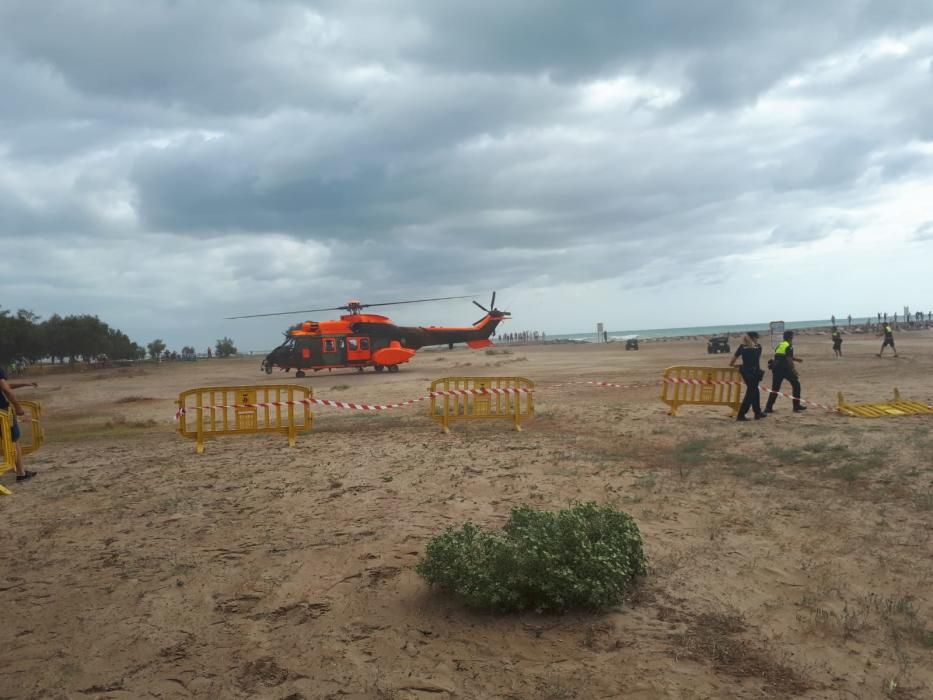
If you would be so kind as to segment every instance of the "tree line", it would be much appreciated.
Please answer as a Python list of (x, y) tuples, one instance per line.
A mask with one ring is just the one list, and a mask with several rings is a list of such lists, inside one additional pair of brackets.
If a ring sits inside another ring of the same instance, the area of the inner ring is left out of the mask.
[(33, 312), (22, 309), (15, 313), (0, 309), (0, 363), (7, 364), (14, 360), (24, 359), (29, 362), (36, 362), (44, 358), (51, 358), (53, 362), (76, 361), (80, 359), (88, 361), (103, 355), (113, 359), (143, 359), (147, 352), (120, 330), (112, 328), (96, 316), (86, 315), (71, 315), (63, 317), (55, 314), (42, 322)]
[[(153, 359), (166, 359), (179, 356), (169, 352), (161, 339), (152, 340), (145, 348), (130, 339), (126, 334), (89, 314), (61, 316), (56, 314), (45, 320), (28, 310), (21, 309), (15, 313), (0, 308), (0, 366), (5, 366), (15, 361), (24, 360), (30, 364), (49, 357), (53, 363), (75, 362), (81, 360), (88, 362), (104, 356), (112, 360), (143, 360), (148, 354)], [(216, 354), (219, 358), (236, 354), (237, 350), (231, 339), (225, 337), (217, 341)], [(194, 359), (194, 348), (185, 346), (182, 351), (181, 359)]]

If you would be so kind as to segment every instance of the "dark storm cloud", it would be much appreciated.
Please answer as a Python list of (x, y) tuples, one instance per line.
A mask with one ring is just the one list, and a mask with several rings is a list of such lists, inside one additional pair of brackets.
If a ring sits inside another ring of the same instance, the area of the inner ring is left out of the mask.
[(843, 213), (864, 206), (884, 184), (929, 181), (933, 166), (922, 141), (933, 139), (933, 6), (928, 2), (684, 2), (441, 2), (155, 1), (143, 3), (6, 1), (0, 10), (0, 238), (40, 237), (65, 256), (56, 264), (91, 299), (96, 271), (118, 269), (114, 283), (175, 306), (187, 304), (197, 276), (214, 280), (208, 298), (242, 310), (257, 288), (277, 298), (321, 298), (375, 288), (401, 294), (424, 288), (483, 289), (530, 283), (549, 285), (619, 279), (619, 285), (663, 284), (688, 271), (701, 284), (716, 285), (724, 278), (723, 257), (764, 247), (793, 248), (854, 227)]
[(543, 73), (571, 81), (624, 69), (640, 72), (656, 64), (684, 65), (689, 101), (702, 105), (730, 104), (753, 98), (779, 78), (798, 70), (805, 62), (869, 36), (914, 29), (930, 21), (933, 8), (924, 0), (856, 2), (837, 0), (819, 3), (781, 2), (760, 3), (729, 0), (695, 3), (665, 0), (641, 4), (600, 0), (581, 6), (575, 3), (538, 1), (503, 3), (486, 0), (476, 2), (419, 4), (421, 18), (429, 27), (414, 54), (428, 63), (473, 71), (478, 67), (493, 72)]
[(48, 70), (81, 95), (165, 105), (180, 105), (193, 113), (261, 112), (270, 104), (304, 103), (310, 93), (320, 96), (321, 86), (316, 77), (320, 66), (327, 63), (326, 54), (302, 53), (305, 63), (294, 63), (296, 47), (288, 41), (291, 31), (300, 32), (310, 47), (325, 48), (326, 38), (319, 33), (320, 26), (295, 3), (232, 0), (222, 3), (156, 1), (130, 4), (116, 0), (102, 0), (92, 3), (53, 1), (40, 7), (31, 2), (13, 0), (0, 6), (0, 26), (4, 27), (6, 54), (35, 71)]
[(452, 204), (445, 195), (445, 182), (461, 207), (472, 207), (471, 192), (482, 197), (483, 181), (489, 174), (463, 170), (451, 149), (473, 136), (512, 125), (533, 125), (541, 114), (551, 115), (558, 106), (558, 96), (546, 86), (468, 77), (451, 84), (433, 78), (368, 95), (369, 106), (341, 117), (288, 112), (255, 123), (245, 132), (216, 139), (186, 138), (139, 158), (132, 178), (139, 189), (141, 212), (153, 226), (199, 230), (269, 227), (327, 237), (363, 237), (378, 230), (433, 216)]

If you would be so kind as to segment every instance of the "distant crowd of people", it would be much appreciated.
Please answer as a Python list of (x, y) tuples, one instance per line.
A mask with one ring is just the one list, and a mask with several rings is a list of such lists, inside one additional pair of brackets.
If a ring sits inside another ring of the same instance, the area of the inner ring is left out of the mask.
[[(923, 327), (928, 327), (933, 321), (933, 311), (925, 313), (919, 311), (912, 313), (908, 310), (903, 315), (901, 322), (914, 326), (919, 325)], [(865, 319), (865, 324), (866, 328), (876, 327), (889, 322), (889, 316), (886, 312), (878, 312), (876, 323), (870, 318)], [(894, 324), (899, 324), (898, 313), (895, 312), (890, 319)], [(853, 323), (853, 317), (848, 314), (847, 321), (850, 328)], [(832, 315), (831, 322), (834, 327), (837, 326), (836, 316)]]
[(546, 342), (546, 333), (535, 330), (536, 331), (528, 331), (512, 332), (496, 335), (497, 342), (502, 343), (517, 343)]

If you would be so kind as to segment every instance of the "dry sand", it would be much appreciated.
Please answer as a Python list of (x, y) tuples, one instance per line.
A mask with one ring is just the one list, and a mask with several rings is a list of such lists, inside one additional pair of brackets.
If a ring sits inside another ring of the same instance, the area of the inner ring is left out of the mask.
[[(0, 698), (618, 698), (933, 698), (933, 415), (871, 420), (813, 411), (793, 416), (785, 399), (769, 420), (737, 425), (723, 408), (685, 408), (677, 419), (666, 415), (655, 389), (622, 390), (552, 384), (593, 380), (628, 383), (658, 380), (663, 367), (676, 364), (727, 364), (728, 357), (706, 355), (704, 340), (644, 343), (639, 352), (625, 352), (624, 344), (512, 346), (508, 355), (464, 350), (422, 352), (398, 374), (340, 372), (298, 380), (278, 373), (273, 380), (313, 385), (318, 397), (384, 403), (422, 396), (431, 379), (449, 375), (521, 375), (538, 381), (537, 416), (518, 434), (503, 423), (460, 424), (444, 436), (420, 406), (379, 415), (317, 410), (315, 428), (290, 449), (283, 436), (244, 436), (210, 442), (202, 456), (173, 430), (174, 398), (187, 387), (263, 383), (258, 357), (41, 376), (39, 389), (18, 392), (43, 403), (48, 443), (28, 461), (40, 476), (24, 485), (1, 478), (16, 494), (0, 499), (5, 536), (0, 547)], [(613, 503), (633, 514), (645, 538), (651, 571), (628, 603), (604, 614), (491, 616), (473, 613), (426, 586), (412, 570), (430, 536), (465, 520), (498, 527), (519, 503), (557, 510), (574, 499)], [(798, 337), (804, 396), (830, 404), (840, 388), (853, 401), (885, 401), (897, 385), (905, 396), (933, 403), (933, 333), (917, 332), (897, 334), (901, 359), (874, 357), (880, 341), (872, 336), (846, 338), (843, 360), (834, 360), (827, 335)]]

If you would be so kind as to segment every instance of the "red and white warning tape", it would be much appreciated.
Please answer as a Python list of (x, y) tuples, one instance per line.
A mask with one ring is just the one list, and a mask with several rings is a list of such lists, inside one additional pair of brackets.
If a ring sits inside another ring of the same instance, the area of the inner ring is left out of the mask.
[[(744, 382), (736, 380), (710, 380), (683, 378), (666, 378), (650, 384), (635, 384), (627, 385), (593, 381), (551, 385), (549, 387), (556, 387), (577, 384), (581, 384), (609, 388), (619, 388), (623, 389), (656, 387), (665, 384), (679, 384), (708, 386), (715, 385), (727, 385), (744, 386)], [(820, 408), (835, 413), (842, 413), (838, 408), (821, 404), (817, 402), (800, 398), (800, 403)], [(759, 389), (766, 393), (773, 393), (779, 396), (793, 400), (795, 397), (791, 394), (773, 390), (761, 384)]]
[(485, 388), (483, 389), (465, 389), (443, 390), (432, 392), (425, 396), (397, 403), (387, 404), (366, 404), (314, 398), (286, 401), (206, 406), (196, 407), (189, 406), (180, 408), (175, 415), (176, 420), (190, 411), (195, 411), (237, 409), (254, 409), (272, 407), (282, 407), (304, 405), (310, 406), (315, 405), (334, 408), (364, 411), (381, 411), (407, 407), (432, 398), (446, 396), (497, 395), (531, 394), (534, 390), (526, 388)]
[[(839, 408), (829, 406), (816, 402), (800, 398), (798, 399), (801, 404), (809, 405), (823, 409), (830, 412), (844, 414)], [(759, 388), (766, 393), (772, 393), (785, 398), (793, 400), (796, 398), (791, 394), (773, 390), (762, 385)]]
[[(238, 409), (253, 409), (304, 405), (363, 411), (381, 411), (404, 408), (432, 398), (448, 396), (497, 395), (531, 394), (535, 390), (527, 388), (485, 388), (483, 389), (459, 389), (435, 391), (420, 397), (396, 403), (384, 404), (370, 404), (311, 398), (298, 400), (194, 407), (189, 406), (180, 408), (175, 415), (176, 420), (191, 411)], [(646, 384), (621, 384), (597, 381), (576, 382), (548, 385), (548, 389), (572, 385), (586, 385), (607, 388), (632, 389), (637, 388), (653, 388), (665, 383), (695, 385), (744, 385), (744, 382), (733, 380), (709, 380), (678, 378), (669, 378)], [(833, 413), (843, 413), (837, 408), (800, 398), (800, 403), (817, 407)], [(784, 398), (794, 400), (793, 395), (761, 385), (760, 389), (766, 393), (773, 393)]]
[(644, 384), (619, 384), (607, 382), (593, 381), (582, 382), (582, 384), (587, 385), (608, 388), (633, 389), (636, 388), (646, 388), (657, 387), (664, 383), (663, 379), (655, 382)]

